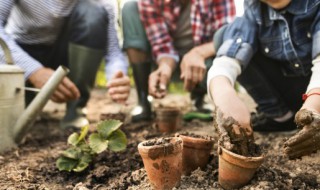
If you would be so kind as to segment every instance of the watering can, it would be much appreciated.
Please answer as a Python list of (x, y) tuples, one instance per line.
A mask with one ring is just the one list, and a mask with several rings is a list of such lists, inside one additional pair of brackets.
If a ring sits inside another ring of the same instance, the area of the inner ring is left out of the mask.
[(56, 88), (69, 71), (66, 67), (60, 66), (49, 79), (26, 109), (25, 108), (25, 90), (26, 90), (24, 78), (24, 71), (19, 67), (13, 64), (13, 60), (9, 49), (6, 43), (0, 38), (0, 44), (4, 52), (7, 64), (0, 64), (0, 153), (15, 147), (19, 143), (23, 140), (25, 135), (33, 124), (38, 114), (43, 108)]

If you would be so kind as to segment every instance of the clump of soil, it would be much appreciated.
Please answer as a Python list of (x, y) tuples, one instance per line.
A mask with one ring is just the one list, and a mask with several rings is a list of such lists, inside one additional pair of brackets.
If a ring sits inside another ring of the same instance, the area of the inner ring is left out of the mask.
[(176, 136), (179, 136), (180, 134), (186, 136), (190, 137), (203, 139), (206, 140), (213, 141), (214, 139), (214, 137), (207, 135), (201, 135), (193, 133), (187, 132), (183, 132), (185, 133), (177, 133)]
[(224, 118), (223, 113), (220, 112), (219, 109), (216, 109), (216, 120), (214, 123), (214, 125), (217, 131), (219, 131), (219, 145), (230, 151), (240, 155), (253, 157), (260, 156), (261, 156), (262, 152), (260, 147), (254, 142), (254, 138), (252, 133), (252, 135), (247, 135), (247, 131), (243, 128), (240, 125), (234, 118), (230, 117)]
[(145, 146), (151, 146), (158, 145), (162, 145), (167, 146), (165, 145), (169, 144), (171, 139), (169, 138), (155, 138), (157, 139), (152, 139), (147, 141), (142, 144)]

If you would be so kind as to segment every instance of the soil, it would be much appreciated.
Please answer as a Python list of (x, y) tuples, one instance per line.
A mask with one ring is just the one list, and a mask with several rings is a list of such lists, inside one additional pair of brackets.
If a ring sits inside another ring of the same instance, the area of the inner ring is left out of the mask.
[[(118, 189), (125, 189), (138, 190), (151, 189), (143, 165), (142, 160), (137, 150), (138, 143), (149, 139), (173, 136), (174, 133), (165, 134), (159, 133), (152, 122), (134, 124), (130, 123), (130, 118), (126, 117), (121, 128), (126, 134), (128, 139), (128, 145), (126, 151), (116, 153), (110, 152), (104, 152), (95, 159), (92, 165), (82, 173), (66, 172), (61, 172), (56, 168), (55, 163), (61, 151), (67, 148), (67, 138), (73, 131), (62, 131), (59, 127), (59, 123), (64, 113), (64, 105), (57, 105), (49, 102), (23, 143), (17, 149), (0, 154), (0, 190), (9, 190), (33, 189), (42, 190), (82, 190), (91, 189), (95, 190)], [(242, 188), (244, 190), (255, 189), (320, 189), (320, 150), (316, 153), (294, 160), (289, 160), (283, 153), (284, 138), (288, 138), (295, 133), (269, 133), (263, 134), (255, 133), (255, 142), (267, 150), (265, 161), (249, 184)], [(218, 183), (218, 176), (217, 133), (214, 129), (212, 122), (205, 122), (197, 120), (193, 120), (189, 122), (183, 122), (179, 133), (188, 132), (200, 135), (208, 135), (213, 136), (215, 140), (214, 149), (211, 154), (209, 163), (204, 171), (197, 169), (188, 176), (183, 176), (180, 185), (177, 189), (221, 189)], [(127, 106), (122, 106), (113, 103), (106, 95), (105, 90), (97, 89), (92, 92), (92, 97), (88, 105), (88, 117), (92, 124), (92, 129), (99, 120), (101, 113), (110, 114), (109, 116), (117, 116), (117, 113), (127, 113), (135, 104), (135, 95), (133, 90)], [(191, 102), (188, 95), (173, 94), (160, 101), (155, 101), (153, 105), (176, 105), (187, 111), (190, 107)], [(240, 94), (244, 101), (254, 109), (254, 103), (246, 94)]]
[(185, 136), (196, 138), (207, 140), (211, 141), (214, 140), (214, 137), (207, 135), (200, 135), (193, 133), (187, 132), (183, 132), (185, 133), (177, 133), (176, 136), (182, 135)]

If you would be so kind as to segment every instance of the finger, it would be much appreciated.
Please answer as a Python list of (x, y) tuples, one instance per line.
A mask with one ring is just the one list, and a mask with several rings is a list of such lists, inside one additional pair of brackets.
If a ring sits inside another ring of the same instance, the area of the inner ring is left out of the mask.
[(291, 159), (297, 158), (302, 156), (310, 154), (315, 151), (318, 150), (320, 150), (320, 135), (318, 132), (313, 138), (309, 138), (309, 139), (294, 146), (286, 147), (285, 147), (284, 151), (287, 156)]
[(301, 142), (305, 141), (307, 139), (312, 138), (313, 134), (312, 131), (310, 131), (308, 126), (304, 126), (306, 127), (304, 128), (296, 134), (288, 139), (285, 143), (286, 146), (293, 146), (300, 143)]
[(158, 82), (159, 84), (158, 73), (154, 73), (150, 75), (149, 78), (149, 84), (148, 88), (149, 94), (155, 97), (156, 97)]
[(184, 89), (188, 90), (189, 91), (192, 81), (191, 76), (192, 78), (191, 71), (189, 70), (185, 73), (184, 80)]
[(112, 95), (111, 96), (111, 97), (113, 100), (118, 102), (119, 101), (125, 101), (128, 97), (129, 94), (114, 94)]
[(62, 85), (66, 86), (72, 94), (72, 99), (78, 99), (80, 97), (80, 93), (77, 87), (76, 86), (69, 78), (65, 77), (62, 82)]
[(56, 92), (55, 90), (52, 96), (51, 95), (51, 100), (58, 103), (66, 102), (67, 100), (64, 95), (60, 92), (56, 90)]
[(71, 100), (75, 97), (74, 96), (68, 88), (62, 84), (58, 85), (58, 86), (56, 90), (62, 94), (63, 94), (64, 98), (67, 100)]
[(159, 89), (161, 92), (166, 91), (166, 87), (167, 89), (166, 85), (168, 84), (168, 80), (169, 80), (167, 75), (165, 74), (161, 74), (159, 80)]
[(120, 78), (124, 76), (124, 75), (122, 71), (117, 71), (112, 78), (115, 79), (116, 78)]
[(127, 85), (125, 86), (130, 86), (130, 79), (127, 77), (122, 77), (124, 78), (111, 79), (107, 85), (108, 88), (119, 86), (123, 86)]
[(113, 87), (108, 90), (109, 94), (128, 94), (130, 91), (130, 87), (126, 86), (120, 86), (116, 87)]

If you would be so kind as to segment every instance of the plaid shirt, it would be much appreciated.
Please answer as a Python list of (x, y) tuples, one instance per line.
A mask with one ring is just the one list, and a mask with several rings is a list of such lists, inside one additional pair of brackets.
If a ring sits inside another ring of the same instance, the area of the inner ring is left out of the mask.
[[(170, 34), (173, 34), (177, 26), (176, 25), (181, 9), (181, 5), (178, 0), (139, 0), (138, 3), (140, 16), (146, 31), (147, 36), (152, 47), (152, 52), (157, 61), (160, 57), (166, 56), (173, 57), (177, 62), (179, 59), (178, 54), (173, 45), (173, 40)], [(223, 25), (232, 21), (236, 12), (233, 0), (191, 0), (191, 16), (190, 14), (194, 45), (199, 45), (211, 41), (216, 30)]]

